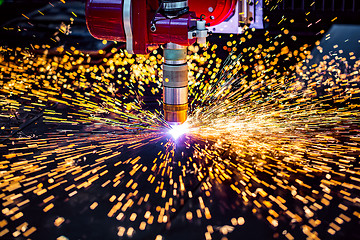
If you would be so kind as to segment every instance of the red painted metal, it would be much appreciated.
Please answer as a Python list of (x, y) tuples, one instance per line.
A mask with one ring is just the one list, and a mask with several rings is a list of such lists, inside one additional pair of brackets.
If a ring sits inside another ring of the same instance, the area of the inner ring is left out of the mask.
[(90, 33), (96, 38), (100, 39), (104, 39), (114, 41), (126, 41), (125, 34), (122, 22), (122, 12), (123, 0), (88, 0), (86, 3), (86, 22)]
[(210, 26), (213, 26), (218, 24), (222, 22), (228, 18), (233, 12), (236, 6), (237, 0), (208, 0), (204, 1), (194, 0), (188, 0), (189, 7), (191, 11), (195, 12), (197, 17), (201, 17), (199, 16), (204, 15), (206, 16), (206, 22), (210, 24)]
[(148, 23), (147, 16), (149, 13), (147, 10), (146, 0), (137, 0), (135, 1), (137, 2), (132, 4), (132, 20), (133, 42), (133, 50), (135, 54), (146, 54), (147, 52), (147, 45), (149, 44), (148, 33), (150, 27)]
[(165, 18), (160, 14), (155, 15), (156, 27), (156, 32), (151, 32), (149, 37), (151, 42), (158, 44), (162, 44), (170, 42), (185, 46), (189, 46), (195, 42), (195, 39), (188, 39), (188, 33), (191, 27), (196, 26), (195, 17), (194, 13), (189, 13), (175, 19), (169, 19)]
[[(188, 0), (189, 4), (190, 12), (177, 18), (171, 19), (166, 18), (160, 14), (155, 15), (156, 29), (155, 33), (150, 31), (151, 20), (153, 19), (155, 12), (158, 7), (158, 0), (132, 0), (132, 16), (133, 52), (139, 54), (147, 54), (149, 46), (156, 44), (164, 44), (170, 42), (186, 46), (193, 44), (196, 39), (188, 39), (188, 33), (196, 24), (196, 17), (200, 17), (203, 13), (206, 17), (206, 21), (212, 26), (220, 23), (230, 16), (236, 5), (237, 0)], [(89, 31), (95, 38), (125, 42), (126, 38), (123, 23), (123, 4), (124, 0), (87, 0), (86, 5), (86, 20)], [(208, 10), (212, 7), (212, 11)]]

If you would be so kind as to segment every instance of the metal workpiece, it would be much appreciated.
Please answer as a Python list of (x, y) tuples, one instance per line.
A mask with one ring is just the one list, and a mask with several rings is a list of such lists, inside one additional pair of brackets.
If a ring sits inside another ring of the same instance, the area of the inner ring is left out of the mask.
[(167, 43), (164, 52), (163, 79), (163, 92), (164, 114), (165, 120), (169, 122), (182, 123), (186, 120), (187, 116), (188, 102), (188, 68), (186, 59), (187, 51), (187, 47), (172, 43)]

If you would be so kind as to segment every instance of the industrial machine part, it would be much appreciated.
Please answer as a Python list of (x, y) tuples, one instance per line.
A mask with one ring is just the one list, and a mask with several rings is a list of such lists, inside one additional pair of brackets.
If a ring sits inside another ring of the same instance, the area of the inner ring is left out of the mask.
[[(197, 40), (198, 44), (204, 44), (208, 35), (207, 27), (211, 27), (218, 33), (241, 33), (241, 29), (246, 25), (262, 29), (262, 0), (225, 0), (101, 0), (87, 0), (86, 7), (86, 20), (89, 31), (95, 38), (116, 41), (126, 42), (126, 50), (132, 54), (147, 54), (152, 46), (158, 46), (164, 44), (163, 87), (163, 103), (165, 120), (174, 123), (182, 123), (187, 119), (188, 101), (188, 73), (186, 57), (187, 53), (187, 46), (194, 44)], [(218, 28), (214, 26), (227, 22), (232, 24)]]
[(176, 123), (177, 122), (181, 123), (185, 121), (187, 117), (188, 103), (188, 69), (186, 57), (187, 55), (187, 50), (186, 46), (182, 46), (174, 43), (167, 43), (164, 52), (163, 79), (163, 98), (164, 116), (167, 121)]

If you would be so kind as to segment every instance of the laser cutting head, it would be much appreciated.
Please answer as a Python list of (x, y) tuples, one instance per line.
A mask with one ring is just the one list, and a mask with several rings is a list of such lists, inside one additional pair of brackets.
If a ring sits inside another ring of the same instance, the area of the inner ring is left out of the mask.
[[(187, 46), (191, 45), (197, 41), (200, 44), (205, 44), (208, 31), (205, 26), (214, 26), (226, 21), (226, 25), (232, 26), (231, 30), (222, 33), (238, 33), (239, 23), (248, 21), (239, 18), (240, 9), (244, 12), (244, 16), (250, 16), (247, 20), (254, 21), (255, 13), (250, 9), (261, 8), (260, 0), (254, 5), (252, 1), (238, 0), (165, 0), (161, 1), (155, 0), (86, 0), (86, 20), (88, 29), (93, 36), (99, 39), (126, 42), (126, 50), (131, 54), (147, 54), (152, 47), (165, 44), (163, 72), (163, 104), (165, 120), (169, 122), (183, 123), (187, 119), (188, 101), (188, 72), (186, 59), (187, 51)], [(229, 29), (223, 26), (216, 29)], [(213, 31), (220, 32), (213, 27)]]
[(187, 119), (188, 101), (188, 79), (187, 52), (187, 47), (172, 43), (167, 43), (164, 52), (163, 79), (163, 102), (164, 116), (165, 120), (169, 122), (182, 123)]

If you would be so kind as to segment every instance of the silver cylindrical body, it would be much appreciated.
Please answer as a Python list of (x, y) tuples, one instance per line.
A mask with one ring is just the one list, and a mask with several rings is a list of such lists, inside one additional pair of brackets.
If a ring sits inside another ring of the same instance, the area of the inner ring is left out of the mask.
[(188, 91), (187, 87), (176, 88), (164, 87), (164, 91), (163, 95), (164, 99), (164, 103), (170, 105), (177, 105), (186, 104), (188, 99)]
[(163, 80), (163, 94), (164, 112), (165, 120), (169, 122), (184, 123), (187, 117), (188, 101), (188, 70), (186, 58), (187, 52), (187, 47), (172, 43), (168, 43), (164, 50)]

